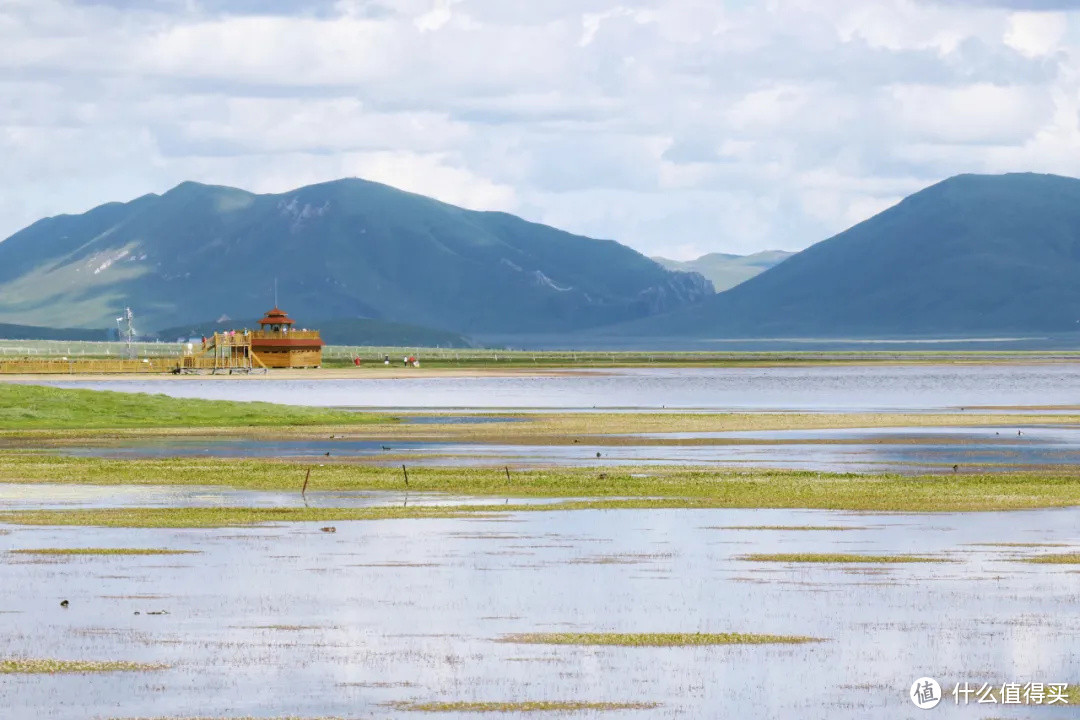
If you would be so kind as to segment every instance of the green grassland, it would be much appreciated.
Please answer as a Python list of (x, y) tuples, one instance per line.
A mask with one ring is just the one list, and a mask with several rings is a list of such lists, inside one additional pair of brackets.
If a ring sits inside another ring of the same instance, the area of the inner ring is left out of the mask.
[(79, 430), (112, 428), (231, 427), (338, 425), (348, 426), (376, 422), (390, 422), (389, 418), (370, 414), (265, 403), (177, 399), (161, 395), (56, 388), (22, 384), (0, 383), (0, 430), (72, 429)]

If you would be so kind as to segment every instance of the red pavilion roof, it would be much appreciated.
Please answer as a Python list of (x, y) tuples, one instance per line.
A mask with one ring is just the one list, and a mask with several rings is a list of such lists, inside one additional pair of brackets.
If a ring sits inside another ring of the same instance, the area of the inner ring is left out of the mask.
[(276, 324), (291, 325), (295, 322), (283, 311), (276, 307), (266, 313), (263, 318), (258, 321), (260, 325), (274, 325)]

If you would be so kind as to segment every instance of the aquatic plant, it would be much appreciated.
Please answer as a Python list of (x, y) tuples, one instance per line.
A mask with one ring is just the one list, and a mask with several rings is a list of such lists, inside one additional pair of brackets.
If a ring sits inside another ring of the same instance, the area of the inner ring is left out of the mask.
[(473, 713), (513, 713), (546, 712), (602, 711), (648, 710), (660, 707), (660, 703), (648, 702), (597, 702), (575, 701), (487, 701), (414, 702), (404, 701), (388, 703), (389, 707), (402, 711), (436, 713), (464, 712)]
[(747, 561), (760, 562), (805, 563), (868, 563), (872, 564), (949, 562), (944, 559), (924, 556), (904, 555), (873, 555), (826, 553), (778, 553), (776, 554), (748, 554), (739, 556), (738, 559)]
[(0, 660), (0, 674), (75, 674), (109, 672), (137, 672), (161, 670), (170, 667), (162, 664), (151, 664), (121, 661), (100, 661), (45, 659), (41, 658), (9, 658)]
[(671, 647), (729, 645), (798, 644), (821, 642), (821, 638), (764, 634), (732, 633), (565, 633), (528, 633), (507, 635), (499, 638), (499, 642), (529, 644), (644, 647)]

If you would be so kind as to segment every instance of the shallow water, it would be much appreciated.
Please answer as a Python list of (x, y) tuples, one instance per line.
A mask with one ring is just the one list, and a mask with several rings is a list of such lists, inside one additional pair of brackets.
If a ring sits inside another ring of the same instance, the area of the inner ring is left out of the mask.
[[(633, 713), (578, 714), (574, 717), (659, 718), (819, 718), (916, 717), (905, 693), (916, 676), (936, 676), (949, 689), (954, 682), (1064, 682), (1080, 678), (1080, 658), (1075, 651), (1080, 575), (1067, 567), (1019, 564), (1018, 557), (1067, 549), (980, 547), (973, 543), (1036, 542), (1080, 544), (1080, 509), (1023, 512), (929, 515), (865, 515), (820, 511), (754, 510), (517, 513), (498, 521), (476, 519), (339, 522), (331, 536), (309, 523), (240, 529), (170, 530), (11, 527), (0, 539), (0, 629), (5, 655), (169, 663), (173, 668), (155, 673), (2, 677), (5, 718), (19, 720), (218, 715), (416, 717), (381, 705), (396, 700), (572, 700), (661, 702), (660, 709)], [(694, 648), (587, 648), (517, 645), (494, 642), (504, 634), (536, 631), (747, 632), (808, 635), (829, 639), (814, 645)], [(956, 563), (878, 567), (757, 563), (737, 559), (746, 552), (940, 553)], [(168, 557), (83, 557), (42, 560), (5, 553), (10, 549), (61, 546), (168, 547), (201, 551), (199, 555)], [(811, 525), (857, 526), (846, 532), (723, 530), (724, 525)], [(1021, 713), (995, 705), (992, 716), (1078, 717), (1074, 707)], [(936, 709), (936, 717), (985, 718), (984, 708), (954, 707), (950, 698)]]
[(584, 373), (570, 376), (325, 380), (138, 379), (97, 382), (55, 381), (56, 386), (162, 393), (178, 397), (266, 401), (298, 405), (417, 409), (571, 409), (796, 410), (811, 411), (954, 410), (983, 405), (1080, 405), (1080, 364), (1056, 363), (1033, 365), (898, 365), (738, 368), (635, 369)]
[(952, 471), (952, 466), (991, 465), (1002, 471), (1023, 467), (1080, 463), (1080, 427), (1026, 426), (1019, 428), (973, 427), (937, 428), (888, 428), (737, 432), (655, 433), (637, 437), (681, 440), (712, 439), (733, 441), (725, 444), (685, 445), (593, 445), (586, 442), (569, 445), (519, 445), (441, 442), (395, 442), (343, 440), (252, 440), (236, 438), (121, 440), (95, 445), (56, 447), (52, 451), (75, 456), (124, 457), (300, 457), (363, 458), (380, 465), (441, 466), (500, 465), (533, 466), (702, 465), (763, 467), (832, 472), (903, 472)]
[[(224, 487), (194, 486), (95, 486), (72, 484), (11, 484), (0, 484), (0, 508), (5, 510), (91, 509), (141, 507), (188, 508), (257, 507), (262, 508), (303, 507), (318, 508), (322, 507), (343, 508), (403, 506), (490, 505), (495, 506), (505, 504), (506, 498), (464, 496), (441, 493), (421, 493), (402, 491), (372, 491), (340, 492), (336, 491), (278, 492), (239, 490)], [(565, 499), (515, 498), (514, 504), (541, 504), (561, 502)]]

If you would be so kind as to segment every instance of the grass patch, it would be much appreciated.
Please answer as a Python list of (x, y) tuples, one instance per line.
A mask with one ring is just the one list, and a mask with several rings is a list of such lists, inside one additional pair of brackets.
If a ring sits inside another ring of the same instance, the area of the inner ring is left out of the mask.
[(392, 421), (388, 416), (305, 407), (288, 406), (262, 402), (238, 402), (172, 398), (164, 395), (58, 388), (30, 385), (0, 383), (0, 430), (136, 428), (331, 425), (355, 425)]
[(788, 636), (761, 634), (727, 633), (528, 633), (507, 635), (499, 639), (500, 642), (530, 644), (592, 646), (659, 647), (709, 646), (722, 645), (801, 644), (824, 641), (822, 639), (803, 636)]
[(1011, 548), (1034, 548), (1057, 547), (1069, 547), (1064, 543), (1048, 543), (1026, 542), (1003, 542), (999, 543), (974, 543), (970, 545), (973, 547), (988, 547)]
[(59, 556), (141, 556), (164, 555), (196, 554), (200, 551), (149, 548), (41, 548), (37, 549), (17, 549), (8, 551), (12, 554)]
[(396, 702), (386, 704), (400, 711), (438, 713), (461, 712), (478, 713), (516, 713), (539, 712), (609, 711), (646, 710), (660, 708), (660, 703), (640, 702), (596, 702), (574, 701), (528, 701), (510, 702), (455, 701), (451, 702)]
[(0, 674), (79, 674), (109, 672), (140, 672), (167, 669), (168, 665), (139, 663), (122, 661), (75, 661), (51, 659), (36, 659), (16, 658), (14, 659), (0, 659)]
[(809, 563), (863, 563), (876, 564), (949, 562), (946, 560), (924, 556), (904, 555), (878, 555), (815, 553), (781, 553), (777, 554), (752, 554), (742, 555), (737, 559), (756, 562)]
[(1025, 559), (1024, 562), (1036, 564), (1060, 564), (1065, 565), (1080, 564), (1080, 553), (1069, 553), (1065, 554), (1047, 555)]

